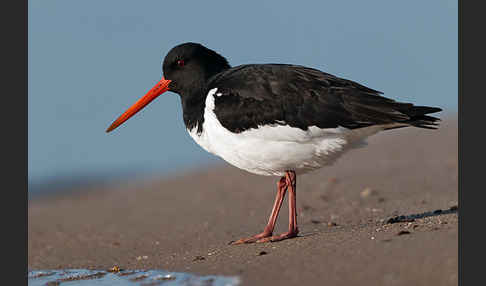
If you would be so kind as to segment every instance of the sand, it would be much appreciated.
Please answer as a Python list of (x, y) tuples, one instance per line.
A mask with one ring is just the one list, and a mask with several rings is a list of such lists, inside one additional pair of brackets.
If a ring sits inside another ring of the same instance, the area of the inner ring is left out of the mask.
[[(458, 285), (458, 136), (457, 117), (442, 121), (440, 129), (435, 131), (409, 128), (388, 131), (370, 138), (368, 148), (350, 151), (333, 166), (297, 178), (297, 200), (300, 237), (275, 243), (230, 246), (228, 242), (260, 232), (265, 225), (275, 197), (276, 178), (252, 175), (225, 164), (218, 166), (179, 174), (174, 177), (117, 184), (28, 201), (28, 270), (75, 268), (106, 269), (117, 265), (125, 269), (159, 269), (203, 275), (239, 275), (243, 285)], [(287, 201), (285, 201), (280, 214), (275, 234), (287, 229)]]

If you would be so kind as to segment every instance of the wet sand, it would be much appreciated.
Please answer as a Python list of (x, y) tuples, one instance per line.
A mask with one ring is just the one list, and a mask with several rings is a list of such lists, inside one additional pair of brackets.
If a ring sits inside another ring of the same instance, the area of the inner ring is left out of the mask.
[[(368, 147), (350, 152), (344, 156), (333, 166), (297, 178), (297, 200), (300, 237), (294, 239), (273, 243), (230, 246), (228, 242), (260, 232), (265, 225), (274, 200), (276, 178), (252, 175), (228, 165), (183, 173), (175, 177), (120, 184), (30, 201), (28, 209), (28, 270), (74, 268), (107, 269), (116, 264), (125, 269), (159, 269), (203, 275), (239, 275), (244, 285), (458, 285), (458, 181), (457, 118), (442, 121), (441, 129), (435, 131), (410, 128), (387, 131), (370, 138)], [(287, 201), (285, 201), (276, 228), (276, 234), (287, 229)]]

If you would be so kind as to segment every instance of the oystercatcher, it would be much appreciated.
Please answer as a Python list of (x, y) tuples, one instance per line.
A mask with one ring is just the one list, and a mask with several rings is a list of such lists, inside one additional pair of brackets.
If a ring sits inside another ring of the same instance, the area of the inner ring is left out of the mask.
[[(255, 174), (281, 177), (277, 182), (277, 195), (267, 224), (262, 233), (236, 241), (232, 244), (275, 241), (296, 237), (298, 233), (296, 205), (296, 179), (298, 175), (330, 165), (347, 150), (364, 146), (366, 138), (380, 131), (410, 126), (423, 128), (436, 129), (439, 119), (426, 114), (442, 111), (437, 107), (419, 106), (400, 102), (381, 96), (382, 92), (319, 70), (298, 65), (282, 64), (251, 64), (232, 67), (224, 57), (198, 43), (185, 43), (172, 48), (163, 61), (163, 77), (151, 90), (111, 124), (106, 131), (110, 132), (144, 107), (162, 93), (170, 90), (180, 95), (185, 125), (190, 136), (205, 150), (222, 158), (234, 166)], [(289, 190), (289, 231), (273, 237), (274, 226), (287, 189)]]

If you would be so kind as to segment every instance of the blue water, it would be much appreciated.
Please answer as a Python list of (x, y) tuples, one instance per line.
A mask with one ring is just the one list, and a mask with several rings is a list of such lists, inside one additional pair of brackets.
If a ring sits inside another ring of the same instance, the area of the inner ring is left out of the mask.
[(188, 286), (192, 285), (197, 286), (232, 286), (239, 285), (240, 281), (238, 277), (222, 276), (209, 275), (207, 276), (200, 276), (187, 273), (177, 272), (169, 272), (161, 270), (123, 270), (119, 272), (109, 272), (105, 270), (66, 269), (68, 270), (46, 270), (30, 271), (28, 274), (28, 286), (53, 286), (60, 285), (81, 286), (85, 285), (124, 286), (149, 286), (161, 285), (174, 286), (183, 285)]

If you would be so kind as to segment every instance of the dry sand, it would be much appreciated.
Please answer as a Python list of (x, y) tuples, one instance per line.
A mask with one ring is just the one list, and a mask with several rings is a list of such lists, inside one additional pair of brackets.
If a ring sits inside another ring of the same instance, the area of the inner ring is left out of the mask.
[[(335, 165), (298, 178), (297, 193), (298, 218), (301, 237), (276, 243), (229, 246), (227, 242), (261, 232), (266, 222), (274, 199), (276, 178), (255, 176), (227, 165), (147, 182), (114, 185), (80, 193), (29, 201), (28, 212), (28, 270), (45, 269), (76, 268), (106, 269), (116, 264), (125, 269), (161, 269), (199, 274), (239, 275), (244, 285), (458, 285), (458, 212), (452, 208), (458, 204), (458, 136), (457, 117), (443, 122), (440, 129), (435, 131), (412, 128), (393, 130), (371, 137), (367, 148), (351, 151), (339, 160)], [(284, 202), (275, 233), (285, 232), (287, 226), (287, 203)], [(402, 215), (416, 215), (415, 221), (388, 223), (389, 219)]]

